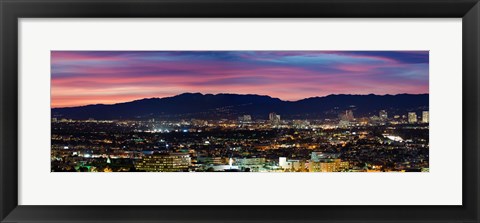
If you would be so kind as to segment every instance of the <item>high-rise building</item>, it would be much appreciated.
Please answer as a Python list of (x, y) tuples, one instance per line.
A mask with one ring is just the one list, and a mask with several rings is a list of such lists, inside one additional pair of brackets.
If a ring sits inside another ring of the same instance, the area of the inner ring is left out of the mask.
[(273, 124), (279, 124), (281, 120), (280, 115), (276, 115), (278, 114), (272, 112), (272, 113), (269, 114), (269, 121)]
[(422, 122), (425, 123), (429, 123), (429, 111), (423, 111), (422, 114)]
[(135, 168), (139, 171), (154, 172), (179, 172), (188, 171), (191, 164), (191, 159), (189, 154), (183, 153), (154, 153), (154, 154), (146, 156), (135, 164)]
[(285, 157), (279, 157), (279, 166), (284, 169), (291, 169), (292, 167), (292, 163), (287, 161), (287, 158)]
[(276, 114), (272, 112), (272, 113), (269, 114), (269, 120), (272, 121), (275, 119), (276, 115)]
[(349, 121), (353, 121), (354, 119), (353, 111), (351, 110), (346, 110), (345, 115), (345, 119)]
[(324, 161), (318, 162), (314, 161), (310, 161), (309, 166), (309, 171), (312, 172), (338, 172), (345, 171), (349, 169), (349, 162), (343, 161), (340, 160), (342, 159), (333, 159), (335, 160), (328, 161)]
[(344, 161), (341, 161), (340, 156), (340, 154), (336, 153), (313, 152), (312, 152), (311, 154), (311, 158), (309, 164), (309, 171), (312, 172), (333, 172), (344, 171), (348, 169), (349, 169), (349, 163)]
[(306, 162), (303, 160), (295, 160), (289, 159), (288, 161), (286, 157), (279, 157), (279, 167), (283, 169), (283, 171), (287, 172), (294, 171), (300, 171), (302, 172), (307, 171), (306, 166)]
[(417, 116), (415, 112), (409, 112), (408, 115), (408, 122), (412, 124), (413, 123), (417, 123)]
[(384, 110), (380, 110), (379, 113), (379, 118), (384, 121), (385, 120), (389, 119), (388, 118), (388, 115), (386, 111)]
[(241, 116), (237, 119), (241, 122), (251, 122), (252, 120), (251, 116), (249, 115), (244, 115), (242, 116)]
[(354, 117), (353, 112), (352, 110), (346, 110), (345, 113), (343, 113), (339, 114), (340, 121), (344, 121), (344, 123), (348, 123), (349, 122), (354, 121)]

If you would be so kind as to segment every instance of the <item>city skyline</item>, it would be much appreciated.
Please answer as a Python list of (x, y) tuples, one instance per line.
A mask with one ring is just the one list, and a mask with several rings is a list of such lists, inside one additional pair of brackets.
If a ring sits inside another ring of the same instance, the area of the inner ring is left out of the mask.
[(217, 94), (221, 93), (266, 95), (288, 101), (294, 101), (306, 98), (327, 96), (333, 94), (375, 94), (379, 95), (394, 94), (428, 94), (428, 51), (51, 51), (52, 94), (51, 99), (51, 108), (79, 106), (91, 104), (113, 104), (147, 98), (158, 98), (169, 97), (188, 92), (200, 92), (206, 94)]
[(429, 172), (429, 51), (51, 51), (51, 172), (268, 172), (272, 173), (297, 172)]
[(51, 171), (56, 172), (277, 172), (429, 172), (429, 111), (422, 110), (420, 119), (415, 111), (400, 115), (389, 115), (388, 110), (379, 110), (377, 115), (368, 117), (355, 115), (354, 110), (341, 110), (335, 119), (283, 119), (281, 115), (271, 111), (267, 120), (254, 120), (251, 115), (244, 115), (234, 119), (205, 120), (197, 119), (173, 121), (151, 119), (147, 120), (81, 120), (52, 118), (52, 148)]

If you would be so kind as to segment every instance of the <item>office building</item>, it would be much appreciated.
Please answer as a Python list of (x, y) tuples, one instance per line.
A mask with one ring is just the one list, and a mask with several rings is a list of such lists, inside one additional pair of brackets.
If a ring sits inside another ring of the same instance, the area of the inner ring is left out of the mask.
[(353, 112), (352, 110), (347, 110), (346, 109), (345, 114), (343, 119), (347, 121), (354, 121), (354, 117)]
[(408, 115), (408, 123), (413, 124), (413, 123), (417, 123), (417, 116), (415, 112), (409, 112)]
[(429, 111), (423, 111), (422, 114), (422, 122), (425, 123), (429, 123)]
[(388, 119), (388, 115), (386, 111), (384, 110), (380, 110), (379, 114), (379, 118), (383, 121), (384, 121)]
[(135, 166), (138, 171), (155, 172), (179, 172), (188, 171), (191, 164), (191, 159), (189, 154), (181, 153), (154, 153), (154, 154), (146, 156), (136, 163)]
[(250, 115), (242, 115), (244, 116), (240, 116), (238, 119), (240, 122), (247, 123), (252, 121), (252, 119)]
[(280, 123), (281, 119), (279, 114), (278, 116), (277, 114), (272, 112), (272, 113), (269, 114), (269, 120), (271, 123), (272, 124), (276, 125)]

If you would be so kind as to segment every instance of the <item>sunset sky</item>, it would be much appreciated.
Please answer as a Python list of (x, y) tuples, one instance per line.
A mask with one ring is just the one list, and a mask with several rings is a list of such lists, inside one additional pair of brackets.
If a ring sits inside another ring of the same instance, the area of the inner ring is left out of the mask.
[(254, 94), (265, 95), (291, 101), (311, 97), (335, 94), (371, 94), (428, 93), (429, 67), (429, 58), (428, 51), (51, 51), (51, 107), (66, 107), (93, 104), (111, 104), (145, 98), (174, 96), (185, 92)]

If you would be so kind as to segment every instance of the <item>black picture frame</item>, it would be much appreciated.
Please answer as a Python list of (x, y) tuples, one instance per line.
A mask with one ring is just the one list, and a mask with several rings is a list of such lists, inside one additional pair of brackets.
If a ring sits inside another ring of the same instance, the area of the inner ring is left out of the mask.
[[(255, 0), (120, 0), (116, 1), (102, 0), (0, 0), (0, 34), (1, 38), (0, 63), (0, 155), (0, 222), (473, 222), (479, 222), (479, 167), (480, 159), (478, 149), (479, 126), (480, 6), (477, 0)], [(205, 17), (220, 18), (235, 17), (282, 18), (305, 17), (366, 18), (462, 18), (463, 70), (462, 78), (463, 110), (463, 205), (459, 206), (294, 206), (30, 206), (18, 205), (18, 122), (18, 18), (74, 18), (76, 17), (96, 18), (149, 17)]]

